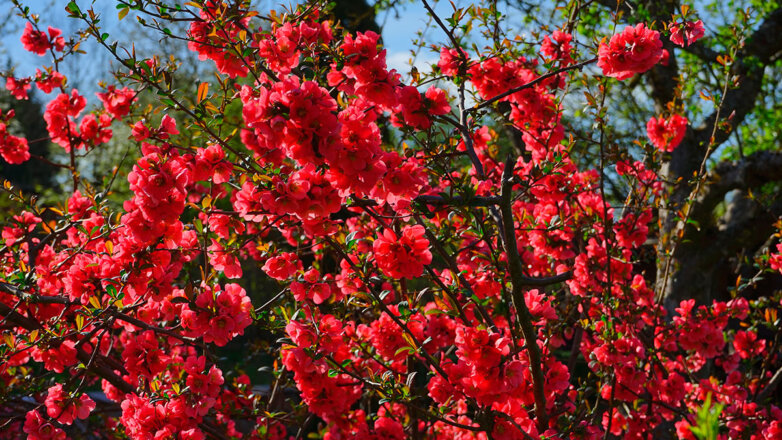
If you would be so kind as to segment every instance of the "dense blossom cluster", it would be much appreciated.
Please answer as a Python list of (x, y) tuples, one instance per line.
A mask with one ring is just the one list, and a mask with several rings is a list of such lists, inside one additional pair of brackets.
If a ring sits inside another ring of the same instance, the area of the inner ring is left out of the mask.
[(236, 284), (227, 284), (223, 290), (205, 288), (204, 291), (200, 292), (194, 303), (193, 310), (187, 305), (183, 306), (179, 314), (181, 318), (182, 326), (186, 329), (188, 336), (203, 337), (204, 342), (212, 342), (219, 346), (223, 346), (236, 336), (243, 334), (244, 330), (251, 322), (250, 312), (251, 306), (250, 300), (243, 289)]
[(705, 29), (702, 20), (698, 20), (694, 22), (689, 21), (672, 25), (670, 39), (675, 44), (686, 47), (694, 43), (705, 35)]
[[(725, 406), (719, 420), (729, 438), (780, 439), (782, 409), (762, 391), (781, 362), (766, 326), (781, 304), (752, 302), (742, 297), (705, 304), (682, 301), (672, 314), (659, 304), (637, 260), (656, 224), (652, 207), (664, 194), (654, 166), (623, 156), (611, 165), (634, 191), (621, 211), (607, 202), (600, 170), (581, 168), (563, 120), (563, 95), (581, 54), (572, 34), (558, 29), (535, 44), (545, 64), (564, 69), (548, 76), (535, 56), (443, 46), (432, 77), (453, 79), (476, 97), (472, 117), (452, 103), (450, 88), (416, 80), (406, 83), (388, 64), (376, 32), (350, 33), (332, 25), (318, 8), (302, 7), (259, 30), (241, 2), (204, 1), (189, 28), (189, 48), (216, 65), (223, 90), (183, 109), (187, 122), (138, 108), (137, 95), (159, 80), (156, 60), (126, 62), (130, 87), (107, 86), (97, 97), (101, 107), (89, 112), (87, 100), (51, 67), (37, 73), (34, 81), (43, 92), (60, 91), (47, 103), (44, 118), (52, 141), (72, 154), (90, 151), (113, 138), (112, 123), (126, 122), (139, 153), (126, 177), (130, 194), (117, 213), (94, 188), (82, 182), (60, 208), (31, 209), (10, 217), (2, 228), (0, 315), (9, 322), (0, 356), (0, 384), (11, 391), (32, 371), (43, 371), (39, 393), (26, 396), (24, 410), (7, 421), (14, 433), (0, 438), (63, 439), (78, 423), (99, 422), (134, 440), (231, 438), (288, 439), (309, 430), (326, 439), (523, 439), (567, 435), (572, 439), (647, 438), (666, 427), (691, 440), (697, 412), (708, 398)], [(639, 23), (599, 44), (596, 60), (604, 75), (622, 80), (649, 70), (663, 58), (661, 34)], [(273, 354), (267, 389), (229, 366), (224, 347), (237, 343)], [(677, 114), (649, 119), (646, 132), (655, 148), (670, 153), (683, 141), (689, 120)], [(8, 134), (9, 112), (0, 125), (0, 155), (12, 165), (30, 159), (26, 140)], [(22, 40), (26, 49), (38, 54), (65, 48), (59, 31), (39, 32), (28, 23)], [(510, 149), (478, 110), (489, 100), (517, 141)], [(672, 30), (671, 41), (692, 43), (703, 34), (699, 22)], [(120, 415), (113, 417), (85, 392), (99, 387)], [(781, 244), (768, 265), (782, 271)], [(252, 304), (270, 286), (283, 291)], [(11, 85), (20, 96), (26, 90), (22, 81)], [(234, 107), (236, 121), (222, 127)]]
[(686, 133), (688, 122), (687, 118), (677, 114), (674, 114), (668, 118), (656, 117), (652, 117), (647, 124), (647, 134), (653, 145), (661, 151), (666, 152), (672, 152), (682, 141)]
[(52, 49), (59, 52), (63, 51), (65, 47), (65, 39), (61, 36), (62, 32), (56, 28), (48, 27), (48, 34), (35, 28), (32, 22), (27, 22), (23, 33), (21, 39), (22, 44), (25, 50), (32, 52), (38, 55), (44, 55), (48, 50)]
[(432, 263), (432, 257), (429, 247), (429, 243), (425, 237), (424, 227), (419, 225), (405, 227), (399, 237), (393, 231), (386, 229), (373, 243), (374, 254), (379, 267), (387, 276), (397, 279), (403, 278), (412, 279), (422, 274), (424, 265)]
[(599, 50), (598, 66), (602, 69), (604, 74), (622, 80), (632, 77), (637, 73), (642, 73), (650, 69), (663, 58), (663, 46), (659, 32), (649, 29), (644, 23), (640, 23), (635, 26), (627, 26), (624, 31), (613, 36), (608, 43), (601, 44)]
[(8, 129), (8, 124), (14, 116), (14, 111), (10, 110), (4, 114), (0, 114), (0, 155), (4, 160), (10, 164), (20, 164), (26, 161), (30, 158), (29, 148), (27, 139), (9, 134)]

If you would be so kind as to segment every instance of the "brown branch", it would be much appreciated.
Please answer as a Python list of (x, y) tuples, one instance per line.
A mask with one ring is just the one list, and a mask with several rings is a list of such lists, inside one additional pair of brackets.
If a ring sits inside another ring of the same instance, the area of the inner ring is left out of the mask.
[(351, 267), (362, 280), (368, 289), (370, 293), (382, 310), (385, 313), (394, 321), (396, 325), (406, 333), (414, 343), (415, 347), (429, 363), (444, 379), (448, 380), (448, 375), (443, 369), (439, 363), (430, 353), (426, 351), (422, 344), (406, 324), (395, 314), (388, 307), (383, 301), (380, 294), (366, 277), (361, 276), (361, 271), (347, 254), (343, 250), (338, 244), (326, 235), (323, 239), (344, 259), (346, 260)]
[[(105, 365), (105, 362), (98, 362), (106, 359), (99, 354), (93, 360), (91, 353), (79, 349), (77, 352), (77, 359), (84, 364), (87, 368), (100, 377), (106, 380), (121, 391), (125, 393), (132, 393), (136, 391), (134, 387), (125, 381), (111, 369)], [(27, 317), (12, 309), (5, 304), (0, 303), (0, 315), (4, 316), (9, 321), (29, 331), (42, 330), (45, 328), (37, 321)]]
[(30, 303), (49, 304), (57, 304), (70, 305), (81, 304), (78, 302), (72, 301), (66, 297), (58, 296), (45, 296), (32, 294), (25, 292), (10, 284), (4, 282), (0, 282), (0, 291), (4, 292)]
[(597, 61), (597, 57), (591, 59), (555, 70), (540, 76), (539, 77), (520, 86), (508, 90), (489, 99), (466, 110), (466, 113), (471, 113), (486, 107), (506, 97), (518, 92), (534, 86), (543, 81), (564, 72), (572, 70), (578, 70)]
[(729, 90), (725, 95), (721, 114), (733, 115), (725, 121), (729, 129), (719, 129), (712, 135), (712, 127), (719, 122), (719, 109), (715, 110), (694, 132), (695, 145), (706, 145), (713, 142), (712, 149), (726, 141), (733, 131), (755, 107), (755, 102), (762, 89), (765, 66), (777, 59), (782, 53), (782, 39), (778, 38), (782, 30), (782, 7), (770, 13), (754, 33), (748, 38), (745, 46), (736, 54), (736, 58), (731, 69), (731, 76), (738, 78), (738, 86)]
[[(417, 223), (424, 228), (425, 234), (438, 253), (445, 260), (453, 275), (457, 277), (462, 285), (467, 289), (471, 296), (474, 294), (473, 289), (458, 269), (455, 259), (445, 250), (440, 242), (437, 238), (429, 229), (418, 214), (412, 214)], [(479, 302), (470, 300), (477, 308), (482, 318), (494, 332), (497, 332), (497, 328), (490, 315), (486, 309)], [(458, 306), (458, 310), (463, 321), (469, 325), (469, 320), (464, 316), (464, 312), (458, 302), (458, 298), (454, 295), (443, 284), (442, 286), (454, 303)], [(430, 273), (433, 279), (440, 284), (443, 282), (433, 273)], [(431, 272), (431, 270), (427, 264), (427, 269)]]
[[(461, 133), (467, 154), (471, 161), (479, 179), (485, 179), (485, 170), (475, 151), (471, 131), (471, 121), (469, 118), (469, 110), (466, 110), (465, 87), (465, 82), (461, 81), (458, 85), (459, 101), (458, 107), (459, 111), (459, 122), (453, 121), (452, 123)], [(448, 29), (426, 0), (423, 0), (423, 5), (441, 29), (446, 33), (459, 56), (460, 65), (459, 68), (459, 76), (464, 77), (467, 72), (468, 59), (466, 55), (454, 34), (452, 29)]]
[(755, 401), (760, 403), (770, 396), (772, 392), (774, 392), (777, 387), (782, 380), (782, 366), (775, 372), (768, 384), (757, 394)]
[(719, 52), (712, 49), (707, 45), (706, 40), (699, 40), (692, 44), (685, 46), (683, 50), (697, 56), (702, 60), (711, 63), (718, 63)]
[[(415, 203), (438, 206), (458, 206), (481, 207), (486, 207), (498, 205), (500, 201), (500, 197), (496, 196), (480, 196), (468, 197), (456, 196), (450, 197), (434, 195), (419, 195), (412, 200)], [(376, 201), (371, 199), (360, 199), (352, 198), (353, 203), (359, 206), (375, 206), (379, 204)]]
[(769, 182), (782, 181), (782, 153), (777, 151), (760, 151), (739, 160), (733, 161), (726, 161), (718, 163), (706, 179), (708, 183), (698, 196), (694, 204), (691, 218), (700, 224), (705, 224), (710, 218), (715, 207), (723, 201), (725, 195), (732, 190), (744, 190), (762, 185)]
[(535, 412), (537, 419), (538, 430), (543, 433), (548, 427), (548, 418), (546, 412), (546, 403), (544, 389), (544, 377), (542, 371), (541, 353), (536, 341), (536, 331), (532, 321), (531, 315), (524, 298), (523, 286), (528, 285), (523, 272), (523, 268), (516, 241), (514, 220), (511, 206), (512, 202), (512, 195), (514, 160), (509, 156), (506, 162), (502, 177), (501, 202), (500, 206), (502, 221), (504, 228), (504, 244), (508, 262), (508, 267), (512, 282), (512, 300), (523, 334), (530, 362), (535, 402)]

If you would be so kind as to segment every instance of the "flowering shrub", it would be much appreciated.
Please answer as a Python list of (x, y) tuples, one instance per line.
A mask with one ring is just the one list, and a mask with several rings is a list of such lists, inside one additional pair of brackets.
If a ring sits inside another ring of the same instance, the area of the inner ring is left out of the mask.
[[(373, 31), (351, 33), (331, 20), (328, 10), (315, 2), (263, 17), (243, 3), (205, 0), (171, 10), (140, 1), (133, 13), (162, 20), (188, 20), (187, 47), (218, 72), (216, 82), (201, 82), (192, 90), (172, 88), (172, 64), (123, 52), (99, 26), (98, 16), (71, 1), (66, 10), (120, 65), (115, 80), (92, 100), (67, 84), (56, 57), (73, 55), (78, 40), (50, 27), (47, 34), (26, 6), (17, 5), (26, 25), (21, 41), (27, 51), (56, 58), (33, 77), (6, 80), (18, 100), (32, 81), (52, 96), (43, 115), (52, 142), (62, 150), (74, 186), (59, 206), (47, 206), (5, 184), (5, 194), (23, 208), (3, 218), (0, 258), (0, 314), (2, 318), (0, 438), (61, 439), (94, 433), (102, 438), (203, 440), (209, 438), (283, 439), (310, 436), (327, 439), (515, 439), (696, 438), (696, 434), (715, 428), (721, 438), (782, 439), (782, 410), (773, 397), (782, 366), (778, 345), (779, 294), (748, 299), (740, 295), (701, 304), (690, 298), (667, 310), (639, 261), (648, 239), (658, 232), (653, 208), (666, 201), (668, 183), (657, 176), (662, 154), (680, 147), (688, 128), (688, 118), (675, 112), (648, 120), (648, 161), (604, 151), (609, 109), (587, 92), (588, 108), (595, 116), (601, 167), (592, 169), (578, 160), (578, 142), (566, 126), (566, 93), (581, 75), (596, 74), (603, 94), (608, 84), (653, 70), (663, 58), (663, 40), (682, 45), (681, 27), (639, 22), (593, 46), (578, 44), (568, 25), (533, 42), (541, 58), (509, 42), (482, 49), (461, 45), (453, 30), (435, 16), (447, 38), (436, 66), (407, 78), (388, 68), (386, 52)], [(135, 161), (126, 176), (130, 196), (118, 203), (80, 175), (79, 155), (106, 148), (111, 140), (137, 146)], [(6, 112), (0, 125), (0, 154), (11, 165), (31, 160), (26, 139), (8, 133), (14, 113)], [(624, 207), (610, 202), (605, 183), (607, 171), (627, 180), (630, 188)], [(268, 375), (251, 377), (224, 356), (252, 357), (259, 352)], [(251, 288), (249, 273), (282, 290), (274, 295)], [(779, 248), (759, 263), (768, 274), (781, 268)], [(713, 401), (723, 408), (710, 426), (698, 416)], [(688, 45), (704, 34), (699, 22), (683, 27)], [(474, 7), (467, 14), (478, 23), (496, 16), (492, 10)], [(499, 131), (504, 125), (518, 142), (511, 148)], [(121, 19), (132, 8), (119, 1)], [(155, 104), (140, 104), (150, 90)], [(89, 397), (99, 390), (109, 403)], [(127, 127), (128, 140), (114, 135)]]

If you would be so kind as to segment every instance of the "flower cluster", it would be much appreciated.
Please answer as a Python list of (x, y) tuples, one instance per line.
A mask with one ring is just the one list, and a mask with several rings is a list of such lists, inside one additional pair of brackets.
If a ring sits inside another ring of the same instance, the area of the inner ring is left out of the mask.
[(25, 26), (21, 39), (24, 49), (34, 53), (40, 56), (45, 54), (48, 50), (52, 49), (59, 52), (63, 52), (65, 45), (64, 37), (61, 36), (62, 32), (56, 28), (48, 27), (48, 34), (34, 28), (32, 23), (28, 21)]
[(10, 110), (4, 114), (0, 113), (0, 155), (4, 160), (10, 164), (20, 164), (30, 159), (29, 149), (27, 139), (9, 134), (7, 125), (14, 116), (13, 110)]
[(25, 100), (29, 99), (28, 92), (32, 87), (30, 78), (17, 78), (10, 76), (6, 78), (5, 88), (9, 91), (14, 98), (18, 100)]
[(661, 151), (666, 152), (672, 152), (683, 140), (687, 130), (687, 126), (689, 122), (687, 118), (677, 114), (675, 114), (667, 118), (657, 117), (659, 118), (652, 117), (647, 124), (647, 134), (653, 145)]
[(704, 36), (705, 30), (703, 23), (700, 19), (694, 22), (689, 21), (672, 25), (670, 39), (673, 43), (683, 47), (691, 45)]
[(70, 425), (77, 419), (86, 419), (97, 404), (87, 395), (83, 394), (77, 398), (72, 398), (63, 392), (63, 388), (61, 383), (49, 388), (45, 404), (47, 414), (52, 418), (65, 425)]
[(376, 262), (380, 268), (387, 276), (398, 279), (403, 278), (412, 279), (422, 274), (424, 265), (430, 264), (432, 260), (432, 255), (429, 249), (429, 241), (424, 237), (425, 233), (424, 227), (420, 225), (405, 226), (399, 236), (390, 229), (385, 229), (382, 234), (374, 241), (373, 248)]
[(97, 93), (98, 97), (105, 107), (106, 111), (115, 119), (121, 119), (130, 112), (130, 107), (135, 98), (136, 93), (132, 90), (128, 88), (118, 89), (115, 86), (111, 85), (107, 89), (107, 91), (102, 93)]
[(191, 21), (189, 29), (190, 40), (188, 44), (189, 49), (198, 52), (200, 60), (211, 59), (215, 64), (218, 71), (231, 77), (247, 76), (249, 61), (234, 44), (240, 33), (249, 24), (249, 18), (239, 11), (235, 11), (219, 0), (207, 0), (199, 12), (199, 19)]
[(223, 289), (205, 286), (195, 299), (192, 306), (184, 305), (180, 314), (183, 327), (187, 330), (187, 334), (197, 337), (203, 337), (205, 342), (213, 342), (219, 346), (223, 346), (236, 336), (244, 333), (244, 329), (251, 323), (250, 311), (252, 307), (250, 300), (246, 295), (245, 290), (236, 284), (226, 284)]
[(659, 62), (663, 56), (662, 42), (658, 32), (647, 28), (644, 23), (640, 23), (635, 26), (627, 26), (624, 31), (613, 36), (608, 43), (601, 43), (599, 48), (598, 65), (603, 71), (604, 75), (621, 80), (627, 79), (638, 73), (646, 72)]
[[(310, 411), (327, 421), (336, 421), (345, 420), (353, 403), (360, 398), (362, 389), (349, 375), (338, 370), (350, 359), (348, 348), (344, 341), (345, 333), (350, 330), (342, 327), (342, 323), (332, 315), (323, 315), (318, 317), (317, 329), (296, 321), (291, 321), (285, 329), (295, 346), (283, 347), (282, 360), (286, 368), (294, 373), (294, 379), (303, 399), (307, 404)], [(314, 351), (320, 355), (320, 359), (312, 359), (307, 351)], [(336, 368), (335, 374), (330, 372)]]
[(257, 43), (258, 55), (268, 63), (269, 68), (278, 74), (286, 75), (299, 64), (303, 51), (312, 52), (317, 45), (330, 43), (333, 38), (333, 33), (329, 22), (318, 22), (312, 19), (307, 19), (295, 24), (290, 22), (286, 22), (280, 25), (276, 23), (270, 33), (262, 35)]

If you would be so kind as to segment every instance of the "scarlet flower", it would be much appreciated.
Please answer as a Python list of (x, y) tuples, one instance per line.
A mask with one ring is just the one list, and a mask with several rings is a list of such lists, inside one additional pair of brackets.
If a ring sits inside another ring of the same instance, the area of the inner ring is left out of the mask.
[(302, 49), (317, 43), (328, 43), (332, 38), (332, 32), (328, 22), (320, 23), (309, 21), (304, 21), (297, 24), (286, 22), (281, 26), (275, 25), (272, 32), (265, 35), (265, 38), (258, 42), (258, 55), (266, 60), (269, 67), (278, 74), (287, 74), (298, 65)]
[(61, 383), (49, 388), (45, 404), (48, 415), (60, 423), (68, 425), (72, 424), (75, 419), (86, 419), (97, 404), (87, 395), (83, 394), (78, 398), (73, 398), (63, 393), (63, 388)]
[(631, 77), (637, 73), (642, 73), (650, 69), (661, 60), (663, 55), (662, 44), (659, 33), (645, 27), (642, 22), (635, 26), (629, 26), (621, 33), (614, 35), (607, 44), (601, 42), (598, 54), (598, 65), (603, 71), (604, 75), (623, 80)]
[(37, 410), (31, 410), (26, 415), (23, 429), (28, 435), (28, 440), (66, 440), (67, 436), (63, 430), (55, 426), (43, 418)]
[(110, 85), (105, 93), (95, 93), (103, 104), (107, 112), (117, 119), (120, 119), (129, 113), (131, 104), (135, 98), (135, 92), (130, 88), (116, 89), (114, 85)]
[(465, 68), (471, 63), (469, 57), (463, 50), (459, 50), (452, 48), (448, 48), (442, 47), (440, 54), (440, 59), (437, 65), (443, 74), (452, 77), (458, 74), (462, 58), (466, 61)]
[(423, 271), (423, 266), (432, 262), (432, 255), (429, 249), (429, 242), (425, 237), (424, 227), (420, 225), (410, 225), (403, 228), (401, 237), (397, 237), (391, 229), (385, 229), (374, 243), (373, 248), (378, 265), (385, 275), (397, 279), (405, 278), (410, 279), (420, 276)]
[(192, 21), (189, 29), (190, 39), (188, 46), (189, 50), (198, 52), (200, 60), (210, 59), (215, 62), (217, 68), (220, 72), (233, 78), (237, 76), (246, 76), (248, 72), (247, 65), (248, 61), (236, 54), (231, 42), (236, 40), (239, 33), (242, 29), (246, 29), (249, 24), (250, 17), (242, 14), (229, 13), (230, 9), (221, 7), (223, 2), (208, 1), (200, 11), (200, 19)]
[(184, 367), (188, 374), (186, 381), (188, 387), (197, 394), (211, 397), (215, 397), (219, 394), (221, 385), (224, 383), (222, 372), (216, 366), (212, 365), (208, 372), (204, 373), (206, 362), (205, 356), (191, 356), (187, 358)]
[(573, 63), (571, 42), (573, 37), (568, 33), (557, 30), (555, 30), (551, 36), (545, 36), (541, 46), (541, 53), (549, 58), (556, 60), (560, 60), (565, 64), (569, 64)]
[(68, 151), (72, 148), (70, 138), (77, 133), (77, 129), (75, 121), (71, 118), (77, 117), (86, 106), (86, 99), (78, 93), (78, 89), (73, 89), (70, 96), (64, 93), (59, 94), (56, 98), (47, 104), (44, 114), (44, 119), (47, 123), (47, 129), (53, 141), (64, 148)]
[(267, 275), (278, 280), (285, 280), (289, 278), (297, 272), (302, 270), (302, 264), (298, 257), (295, 253), (290, 253), (288, 252), (272, 257), (267, 260), (262, 268)]
[(652, 117), (647, 124), (647, 133), (653, 145), (661, 151), (671, 152), (680, 144), (684, 137), (688, 123), (687, 118), (675, 114), (666, 119)]
[(705, 29), (702, 21), (700, 20), (694, 22), (690, 21), (682, 23), (675, 23), (672, 27), (670, 39), (673, 43), (683, 47), (689, 46), (699, 39), (703, 37), (705, 33)]
[(762, 340), (758, 341), (757, 332), (740, 330), (736, 332), (733, 343), (733, 344), (736, 351), (742, 359), (747, 359), (755, 355), (762, 354), (765, 349), (766, 340)]
[(27, 139), (8, 134), (6, 128), (6, 124), (0, 122), (0, 155), (4, 160), (10, 164), (20, 164), (30, 159), (29, 149)]
[(6, 80), (6, 84), (5, 86), (8, 91), (10, 91), (13, 97), (18, 100), (25, 100), (29, 99), (27, 92), (31, 87), (31, 78), (22, 78), (18, 79), (10, 76)]
[[(425, 93), (425, 98), (414, 86), (405, 86), (400, 88), (398, 94), (399, 104), (396, 110), (402, 115), (405, 124), (420, 130), (425, 130), (432, 126), (431, 116), (443, 115), (448, 113), (451, 109), (444, 91), (434, 87), (430, 87)], [(395, 119), (395, 125), (401, 126), (399, 120)]]
[(235, 336), (243, 334), (244, 330), (252, 321), (249, 313), (252, 306), (250, 299), (246, 295), (245, 290), (236, 284), (226, 284), (224, 290), (220, 290), (218, 285), (214, 289), (206, 287), (196, 300), (197, 309), (195, 311), (185, 307), (181, 313), (182, 326), (188, 330), (188, 335), (196, 337), (203, 336), (205, 342), (213, 342), (219, 346), (224, 346)]
[(180, 133), (176, 127), (176, 120), (167, 114), (162, 118), (158, 132), (158, 136), (162, 139), (168, 139), (169, 135), (175, 135)]
[(145, 125), (143, 121), (137, 121), (133, 126), (132, 130), (131, 135), (134, 139), (139, 142), (150, 137), (150, 132), (149, 128)]
[(221, 214), (213, 214), (208, 218), (208, 223), (210, 231), (214, 231), (220, 238), (226, 239), (230, 238), (232, 232), (242, 233), (244, 230), (244, 224), (227, 215)]
[(239, 261), (236, 256), (229, 252), (216, 240), (212, 238), (212, 243), (209, 247), (207, 253), (209, 257), (210, 264), (217, 270), (222, 272), (228, 278), (240, 278), (243, 272)]
[(23, 33), (21, 39), (24, 48), (29, 51), (37, 54), (40, 56), (44, 55), (50, 48), (60, 51), (64, 50), (65, 43), (64, 39), (61, 35), (61, 31), (59, 29), (48, 27), (48, 36), (42, 31), (35, 30), (31, 22), (27, 22)]
[(44, 368), (58, 373), (62, 373), (65, 367), (75, 364), (77, 360), (77, 351), (75, 347), (75, 343), (71, 341), (65, 341), (58, 347), (41, 350), (36, 347), (32, 348), (32, 356), (35, 361), (44, 363)]
[(769, 261), (770, 267), (775, 270), (782, 272), (782, 243), (776, 245), (776, 253), (771, 253)]
[(55, 71), (49, 72), (43, 72), (38, 69), (36, 69), (35, 81), (38, 88), (45, 93), (50, 93), (55, 88), (62, 87), (65, 82), (65, 76), (59, 72)]
[(375, 421), (374, 430), (376, 435), (380, 438), (392, 440), (400, 440), (406, 438), (403, 426), (397, 421), (391, 418), (385, 417), (380, 417)]

